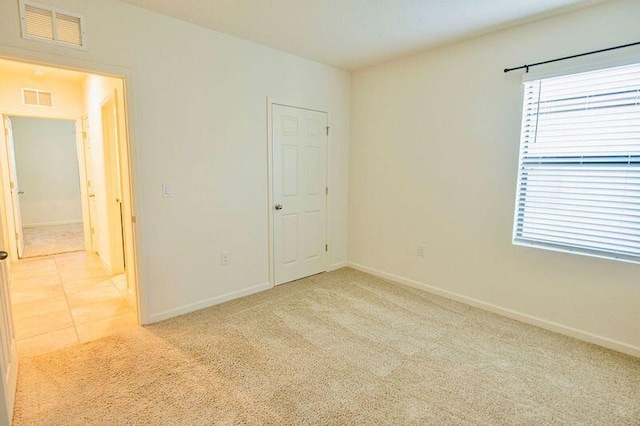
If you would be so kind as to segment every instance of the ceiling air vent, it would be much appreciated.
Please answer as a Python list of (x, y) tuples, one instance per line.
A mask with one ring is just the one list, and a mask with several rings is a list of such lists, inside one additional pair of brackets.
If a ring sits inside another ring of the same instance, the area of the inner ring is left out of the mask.
[(23, 38), (42, 41), (74, 48), (86, 49), (86, 42), (83, 16), (25, 0), (20, 0), (20, 8)]
[(51, 92), (34, 89), (22, 88), (22, 97), (24, 105), (33, 106), (37, 106), (52, 107), (52, 94)]

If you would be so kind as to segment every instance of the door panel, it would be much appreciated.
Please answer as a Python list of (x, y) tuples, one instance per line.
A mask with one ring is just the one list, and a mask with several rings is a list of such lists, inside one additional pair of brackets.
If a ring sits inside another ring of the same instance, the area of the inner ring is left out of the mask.
[(319, 195), (326, 184), (323, 180), (324, 177), (321, 169), (320, 169), (323, 164), (321, 157), (322, 153), (320, 148), (312, 147), (305, 147), (305, 167), (307, 171), (306, 187), (305, 189), (307, 195)]
[(0, 316), (0, 344), (3, 348), (0, 352), (0, 372), (2, 376), (0, 383), (0, 399), (4, 398), (4, 405), (0, 411), (0, 424), (3, 424), (3, 420), (10, 425), (16, 391), (18, 363), (16, 339), (12, 321), (8, 278), (6, 252), (0, 252), (0, 307), (2, 312)]
[(298, 258), (299, 225), (298, 214), (286, 214), (282, 216), (282, 247), (283, 251), (282, 256), (282, 261), (284, 265), (288, 265), (297, 262)]
[(84, 156), (86, 189), (88, 199), (89, 213), (89, 230), (91, 245), (91, 252), (97, 252), (99, 245), (98, 237), (99, 233), (97, 215), (95, 176), (94, 156), (91, 141), (90, 128), (88, 116), (86, 115), (82, 117), (82, 135)]
[(298, 193), (298, 147), (285, 146), (282, 150), (283, 159), (282, 164), (283, 169), (282, 171), (283, 181), (282, 185), (283, 191), (283, 195), (288, 196), (296, 196)]
[(302, 228), (306, 230), (306, 237), (304, 240), (304, 248), (303, 255), (305, 260), (310, 260), (314, 258), (317, 258), (323, 255), (325, 251), (324, 247), (325, 243), (324, 232), (322, 224), (323, 219), (321, 211), (313, 211), (311, 212), (305, 212)]
[(111, 273), (116, 274), (121, 273), (125, 271), (124, 255), (124, 245), (122, 211), (122, 201), (120, 175), (118, 129), (118, 122), (115, 96), (103, 104), (101, 108), (102, 120), (102, 128), (105, 159), (107, 188), (106, 199), (109, 234), (109, 245)]
[(326, 134), (327, 120), (327, 113), (273, 104), (272, 108), (273, 174), (274, 225), (273, 230), (274, 272), (275, 284), (280, 284), (318, 273), (326, 270), (326, 202), (327, 138)]
[(17, 245), (18, 257), (22, 258), (24, 250), (24, 237), (21, 217), (20, 202), (20, 197), (21, 193), (19, 189), (19, 185), (17, 177), (17, 170), (15, 156), (15, 147), (13, 137), (11, 120), (7, 117), (5, 117), (4, 122), (7, 145), (8, 155), (10, 186), (13, 210), (13, 215), (15, 230), (15, 237)]

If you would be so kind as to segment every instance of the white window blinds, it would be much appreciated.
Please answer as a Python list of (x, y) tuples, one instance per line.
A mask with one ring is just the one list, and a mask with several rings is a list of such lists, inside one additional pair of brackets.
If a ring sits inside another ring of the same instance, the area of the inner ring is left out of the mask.
[(519, 171), (514, 227), (514, 243), (634, 262), (640, 262), (640, 64), (527, 82), (525, 88)]

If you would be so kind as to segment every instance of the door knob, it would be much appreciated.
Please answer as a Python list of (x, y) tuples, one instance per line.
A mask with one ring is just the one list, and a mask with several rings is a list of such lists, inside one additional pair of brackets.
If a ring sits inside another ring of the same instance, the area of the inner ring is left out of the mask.
[(24, 191), (19, 191), (18, 194), (20, 195), (24, 195)]
[(95, 196), (95, 194), (89, 194), (89, 198), (94, 198)]
[(275, 206), (275, 210), (280, 210), (284, 207), (280, 204), (276, 204)]

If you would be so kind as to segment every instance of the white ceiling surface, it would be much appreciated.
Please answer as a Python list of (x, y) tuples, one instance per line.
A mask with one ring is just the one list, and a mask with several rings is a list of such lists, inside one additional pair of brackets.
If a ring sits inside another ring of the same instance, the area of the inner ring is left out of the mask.
[(0, 59), (0, 73), (6, 73), (16, 75), (24, 75), (36, 82), (48, 79), (60, 80), (74, 82), (79, 82), (83, 80), (87, 74), (83, 72), (51, 67), (43, 66), (36, 64)]
[(421, 51), (480, 33), (595, 3), (599, 0), (178, 0), (121, 0), (128, 3), (303, 57), (344, 69), (353, 70)]

